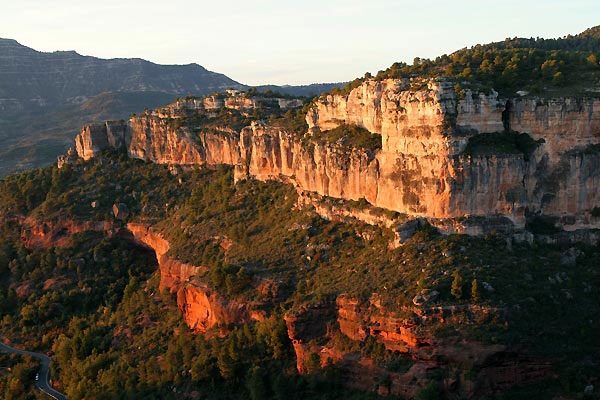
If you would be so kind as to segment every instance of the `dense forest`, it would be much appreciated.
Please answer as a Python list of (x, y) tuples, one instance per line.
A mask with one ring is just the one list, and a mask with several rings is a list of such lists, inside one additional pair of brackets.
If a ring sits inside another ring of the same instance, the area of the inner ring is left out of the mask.
[[(599, 248), (581, 245), (566, 247), (526, 243), (508, 248), (503, 237), (492, 235), (480, 238), (440, 235), (434, 228), (424, 227), (402, 247), (390, 250), (391, 230), (349, 221), (345, 223), (324, 220), (309, 209), (296, 208), (296, 192), (282, 183), (247, 181), (234, 185), (230, 168), (180, 170), (176, 176), (166, 167), (106, 154), (103, 158), (80, 162), (61, 169), (52, 167), (7, 177), (0, 184), (2, 244), (0, 248), (1, 333), (23, 347), (53, 354), (52, 373), (56, 386), (73, 399), (144, 398), (367, 398), (372, 395), (349, 392), (340, 385), (344, 381), (335, 368), (314, 364), (307, 375), (299, 376), (283, 316), (308, 304), (326, 302), (342, 294), (367, 299), (377, 292), (383, 305), (390, 308), (410, 305), (414, 296), (425, 288), (439, 291), (438, 305), (476, 304), (483, 307), (511, 309), (510, 317), (476, 323), (467, 321), (423, 327), (438, 337), (461, 337), (488, 343), (501, 343), (527, 347), (534, 354), (555, 359), (562, 379), (547, 382), (546, 392), (576, 393), (598, 371), (599, 345), (593, 324), (579, 322), (598, 319), (598, 294), (589, 290), (600, 283), (596, 266)], [(172, 257), (208, 267), (195, 278), (227, 298), (261, 305), (267, 319), (242, 325), (217, 326), (205, 334), (196, 334), (184, 324), (172, 293), (158, 290), (159, 274), (153, 252), (134, 244), (129, 236), (99, 232), (78, 233), (48, 248), (26, 246), (20, 214), (37, 221), (92, 220), (123, 224), (111, 214), (114, 201), (126, 204), (131, 211), (128, 221), (151, 222), (170, 240)], [(391, 371), (406, 371), (415, 361), (405, 354), (392, 353), (375, 340), (353, 341), (332, 325), (328, 340), (341, 351), (354, 352)], [(31, 385), (31, 363), (13, 359), (21, 372), (2, 375), (0, 386), (6, 398), (23, 399), (36, 397)], [(423, 388), (419, 398), (438, 398), (444, 374), (431, 376), (431, 384)], [(279, 282), (276, 297), (258, 289), (264, 281)], [(576, 267), (568, 267), (554, 260), (576, 252)], [(228, 237), (233, 245), (225, 251), (213, 238)], [(509, 396), (527, 395), (531, 389), (526, 387)]]

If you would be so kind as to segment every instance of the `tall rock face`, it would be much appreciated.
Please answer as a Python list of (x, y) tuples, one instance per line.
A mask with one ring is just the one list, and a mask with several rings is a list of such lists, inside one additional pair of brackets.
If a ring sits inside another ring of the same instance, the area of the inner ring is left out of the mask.
[(536, 139), (545, 139), (545, 150), (550, 156), (553, 162), (559, 161), (560, 155), (575, 149), (584, 148), (591, 144), (596, 144), (600, 142), (600, 99), (594, 98), (576, 98), (538, 99), (520, 99), (508, 100), (506, 104), (510, 112), (510, 128), (516, 131), (529, 133)]
[(302, 189), (333, 197), (356, 200), (365, 197), (367, 193), (375, 193), (377, 186), (377, 167), (368, 151), (357, 149), (348, 148), (336, 143), (315, 143), (308, 145), (298, 140), (294, 135), (279, 128), (267, 126), (256, 122), (250, 127), (242, 129), (240, 143), (241, 162), (239, 166), (240, 176), (248, 176), (263, 180), (281, 176), (289, 177)]
[[(405, 90), (408, 84), (400, 80), (368, 81), (345, 96), (328, 96), (319, 100), (306, 116), (310, 128), (330, 129), (345, 123), (355, 124), (382, 135), (382, 150), (377, 156), (379, 167), (377, 198), (366, 197), (372, 204), (406, 213), (442, 218), (475, 215), (505, 214), (521, 221), (526, 211), (542, 211), (554, 214), (580, 214), (598, 204), (600, 193), (598, 183), (598, 153), (589, 149), (600, 140), (600, 100), (567, 98), (550, 100), (540, 99), (515, 99), (499, 100), (495, 91), (488, 95), (467, 90), (459, 96), (455, 93), (451, 83), (430, 81), (426, 90), (415, 91)], [(530, 155), (516, 152), (481, 154), (463, 154), (471, 137), (501, 131), (506, 129), (528, 133), (534, 140), (544, 142)]]
[(194, 144), (189, 131), (182, 131), (178, 132), (176, 128), (165, 119), (150, 118), (144, 115), (138, 118), (134, 118), (130, 121), (129, 126), (131, 134), (131, 139), (129, 143), (128, 150), (130, 156), (159, 163), (178, 164), (187, 164), (198, 163), (202, 160), (198, 149)]
[[(486, 94), (466, 90), (456, 94), (453, 84), (442, 80), (423, 82), (417, 91), (412, 82), (388, 79), (382, 81), (368, 80), (348, 94), (321, 96), (307, 112), (308, 132), (293, 132), (275, 125), (256, 121), (241, 129), (235, 129), (224, 123), (220, 125), (190, 122), (189, 115), (202, 115), (205, 121), (213, 116), (217, 107), (237, 109), (249, 116), (259, 102), (251, 99), (239, 100), (233, 95), (227, 98), (184, 99), (167, 107), (132, 118), (125, 125), (85, 126), (77, 139), (77, 151), (81, 158), (92, 157), (104, 148), (125, 146), (130, 156), (161, 163), (176, 164), (228, 164), (236, 166), (236, 179), (252, 177), (263, 180), (284, 176), (302, 190), (338, 198), (357, 200), (364, 198), (373, 205), (411, 215), (435, 218), (459, 218), (467, 216), (506, 215), (518, 225), (524, 225), (526, 215), (540, 213), (569, 218), (571, 228), (595, 225), (589, 211), (600, 204), (600, 100), (568, 98), (550, 100), (538, 98), (499, 99), (496, 91)], [(381, 149), (353, 148), (342, 143), (319, 140), (321, 133), (345, 125), (357, 125), (381, 136)], [(528, 133), (524, 143), (518, 135), (514, 131)]]

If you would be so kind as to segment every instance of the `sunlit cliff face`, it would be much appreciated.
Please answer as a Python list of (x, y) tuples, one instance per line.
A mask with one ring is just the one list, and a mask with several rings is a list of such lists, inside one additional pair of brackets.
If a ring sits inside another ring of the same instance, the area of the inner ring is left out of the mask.
[[(323, 96), (315, 102), (306, 117), (309, 128), (307, 133), (292, 132), (257, 121), (239, 131), (226, 126), (202, 130), (174, 124), (178, 108), (173, 106), (167, 117), (163, 110), (131, 118), (126, 124), (110, 123), (84, 127), (76, 139), (78, 155), (87, 160), (105, 148), (125, 146), (130, 156), (159, 163), (178, 164), (228, 164), (236, 166), (237, 179), (252, 177), (263, 180), (284, 176), (296, 184), (299, 189), (337, 198), (357, 200), (364, 198), (373, 205), (411, 215), (438, 218), (454, 218), (472, 215), (485, 216), (501, 214), (510, 217), (518, 225), (523, 225), (526, 213), (541, 213), (562, 216), (567, 214), (576, 217), (576, 224), (591, 225), (589, 211), (600, 203), (599, 182), (599, 156), (592, 146), (600, 141), (600, 101), (593, 99), (557, 99), (523, 98), (499, 100), (497, 93), (455, 92), (451, 82), (430, 81), (419, 90), (411, 91), (404, 81), (388, 79), (382, 81), (368, 80), (348, 94)], [(338, 143), (309, 142), (314, 132), (332, 129), (343, 124), (354, 124), (381, 135), (381, 149), (373, 150), (346, 148)], [(481, 153), (465, 152), (472, 137), (502, 131), (527, 132), (535, 145), (526, 153), (499, 148)]]

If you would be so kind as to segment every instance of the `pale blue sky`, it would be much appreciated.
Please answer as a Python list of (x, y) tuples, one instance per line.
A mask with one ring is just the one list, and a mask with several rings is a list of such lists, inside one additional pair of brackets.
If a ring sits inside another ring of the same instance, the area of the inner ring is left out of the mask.
[(600, 1), (596, 0), (492, 0), (417, 0), (413, 1), (395, 0), (300, 0), (212, 1), (156, 0), (136, 1), (114, 0), (4, 0), (0, 6), (0, 37), (17, 39), (22, 44), (42, 51), (75, 50), (82, 54), (105, 58), (138, 57), (162, 64), (178, 64), (197, 63), (246, 84), (305, 84), (315, 82), (347, 81), (370, 72), (375, 73), (397, 61), (411, 62), (415, 56), (432, 58), (468, 46), (516, 36), (549, 38), (578, 33), (586, 28), (600, 24)]

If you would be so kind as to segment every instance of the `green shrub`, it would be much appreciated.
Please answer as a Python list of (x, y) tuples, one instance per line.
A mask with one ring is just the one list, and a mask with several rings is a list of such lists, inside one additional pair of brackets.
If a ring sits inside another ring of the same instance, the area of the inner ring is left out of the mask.
[(532, 217), (527, 220), (525, 228), (529, 231), (536, 234), (552, 234), (560, 232), (561, 230), (556, 224), (556, 218), (540, 215)]
[(453, 279), (451, 289), (451, 294), (457, 299), (462, 299), (463, 289), (464, 278), (462, 277), (459, 270), (455, 270), (453, 273)]
[(320, 131), (310, 136), (309, 140), (313, 142), (333, 144), (334, 143), (338, 143), (349, 149), (357, 149), (366, 151), (373, 153), (382, 148), (381, 134), (372, 133), (366, 129), (356, 125), (342, 124), (336, 128), (326, 131)]
[(492, 133), (482, 133), (471, 137), (462, 153), (472, 156), (500, 155), (505, 154), (522, 154), (525, 161), (528, 161), (535, 150), (543, 141), (543, 139), (536, 141), (526, 133), (508, 132), (496, 132)]

